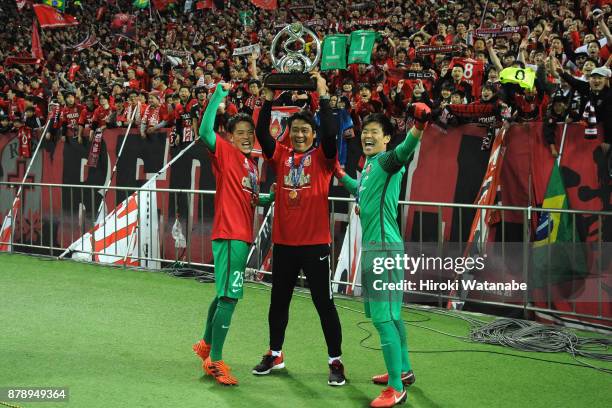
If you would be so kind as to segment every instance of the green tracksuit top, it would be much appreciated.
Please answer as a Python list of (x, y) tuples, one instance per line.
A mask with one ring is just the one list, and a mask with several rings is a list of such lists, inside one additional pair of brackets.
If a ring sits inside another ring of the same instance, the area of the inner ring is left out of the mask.
[(409, 160), (420, 140), (410, 131), (404, 141), (393, 150), (379, 153), (367, 158), (359, 181), (346, 175), (340, 180), (348, 191), (356, 197), (360, 211), (360, 220), (362, 228), (362, 243), (365, 245), (391, 243), (399, 243), (403, 241), (397, 221), (398, 204), (401, 187), (401, 182), (405, 169), (405, 165)]

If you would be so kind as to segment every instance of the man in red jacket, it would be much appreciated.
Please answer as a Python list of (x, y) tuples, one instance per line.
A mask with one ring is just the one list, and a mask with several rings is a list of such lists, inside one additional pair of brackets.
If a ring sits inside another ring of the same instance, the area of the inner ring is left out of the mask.
[[(289, 308), (294, 288), (300, 271), (304, 272), (307, 278), (312, 298), (320, 318), (328, 350), (329, 377), (328, 384), (334, 386), (344, 385), (346, 381), (341, 356), (342, 333), (337, 311), (334, 303), (330, 279), (330, 230), (328, 214), (328, 197), (330, 182), (335, 167), (337, 152), (336, 143), (337, 125), (329, 103), (330, 97), (325, 79), (318, 73), (312, 73), (317, 81), (317, 92), (321, 101), (320, 119), (321, 125), (318, 131), (312, 114), (308, 111), (301, 111), (290, 117), (288, 123), (291, 149), (275, 141), (269, 130), (274, 93), (266, 88), (264, 94), (265, 101), (260, 111), (256, 131), (256, 136), (262, 148), (264, 155), (277, 174), (277, 184), (272, 237), (274, 243), (271, 300), (269, 312), (270, 347), (260, 363), (253, 370), (253, 374), (265, 375), (276, 369), (284, 368), (284, 356), (282, 350), (288, 319)], [(313, 146), (315, 131), (320, 132), (321, 146)]]

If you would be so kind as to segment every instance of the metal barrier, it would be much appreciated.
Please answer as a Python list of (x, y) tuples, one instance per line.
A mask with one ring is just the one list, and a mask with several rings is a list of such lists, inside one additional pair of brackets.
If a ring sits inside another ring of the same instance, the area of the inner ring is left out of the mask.
[[(107, 243), (106, 223), (97, 232), (104, 237), (102, 251), (91, 251), (94, 256), (107, 258), (126, 267), (144, 260), (149, 265), (175, 265), (179, 262), (188, 267), (211, 268), (210, 237), (212, 217), (206, 214), (205, 199), (213, 197), (216, 191), (136, 188), (34, 183), (24, 183), (24, 197), (20, 204), (9, 241), (0, 243), (9, 245), (13, 252), (34, 252), (57, 257), (81, 237), (81, 248), (88, 246), (82, 236), (92, 229), (98, 216), (95, 211), (102, 199), (100, 191), (112, 192), (115, 204), (131, 197), (133, 206), (128, 205), (120, 211), (109, 212), (106, 216), (111, 218), (109, 230), (116, 235), (112, 237), (115, 248), (120, 240), (128, 240), (120, 244), (138, 250), (130, 255), (131, 265), (124, 256), (122, 261)], [(473, 303), (522, 309), (525, 315), (529, 311), (542, 312), (595, 319), (610, 324), (612, 318), (603, 308), (604, 303), (603, 282), (610, 272), (603, 270), (604, 243), (602, 225), (612, 220), (612, 212), (602, 212), (571, 210), (553, 210), (531, 207), (496, 206), (410, 201), (399, 201), (400, 213), (405, 224), (410, 206), (418, 211), (413, 214), (412, 231), (413, 239), (404, 239), (414, 245), (437, 244), (456, 245), (460, 252), (466, 243), (463, 239), (466, 235), (464, 221), (471, 221), (473, 217), (466, 212), (498, 211), (501, 240), (497, 243), (503, 256), (511, 244), (522, 249), (521, 267), (524, 279), (529, 280), (528, 255), (533, 244), (530, 240), (533, 220), (544, 212), (570, 215), (573, 228), (572, 243), (579, 244), (576, 228), (579, 217), (586, 217), (599, 227), (588, 243), (598, 255), (597, 298), (592, 301), (597, 303), (597, 311), (587, 313), (576, 310), (576, 302), (571, 303), (573, 310), (555, 310), (553, 299), (549, 296), (543, 306), (534, 304), (526, 297), (519, 303), (498, 302), (489, 300), (469, 299)], [(330, 197), (330, 211), (329, 216), (331, 228), (332, 272), (336, 270), (339, 240), (336, 234), (336, 222), (347, 222), (346, 213), (336, 213), (336, 207), (353, 202), (348, 198)], [(167, 229), (172, 223), (169, 218), (174, 214), (186, 231), (186, 247), (184, 251), (173, 246)], [(148, 223), (146, 232), (136, 220), (141, 220), (143, 208), (151, 209), (154, 195), (158, 199), (157, 209), (159, 222), (158, 231), (153, 231), (155, 223)], [(433, 303), (443, 307), (448, 300), (466, 300), (455, 294), (406, 291), (411, 296), (431, 297)], [(522, 221), (520, 242), (506, 241), (507, 216), (518, 219), (518, 213)], [(456, 212), (455, 234), (459, 240), (445, 243), (446, 227), (443, 212), (450, 210)], [(13, 197), (21, 183), (0, 182), (0, 197)], [(424, 213), (437, 214), (435, 232), (424, 226)], [(187, 199), (189, 213), (185, 216), (178, 214), (179, 201)], [(332, 279), (332, 283), (356, 287), (361, 286), (348, 280)], [(255, 230), (259, 231), (266, 213), (259, 210)], [(119, 234), (117, 227), (123, 220), (126, 216), (126, 230)], [(259, 256), (262, 243), (256, 239), (254, 256)], [(256, 268), (250, 271), (266, 275), (270, 272)], [(340, 227), (342, 235), (351, 227)], [(158, 256), (151, 255), (158, 244)], [(262, 259), (255, 259), (255, 265), (262, 265)], [(406, 225), (402, 225), (402, 234), (406, 235)], [(354, 255), (349, 252), (349, 265)]]

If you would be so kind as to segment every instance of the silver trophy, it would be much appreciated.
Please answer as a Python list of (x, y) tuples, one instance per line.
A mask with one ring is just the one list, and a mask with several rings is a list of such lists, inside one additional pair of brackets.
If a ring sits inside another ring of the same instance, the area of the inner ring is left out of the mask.
[[(271, 47), (271, 55), (272, 63), (279, 72), (270, 74), (264, 79), (264, 85), (269, 88), (275, 90), (316, 90), (316, 81), (311, 78), (309, 73), (318, 63), (321, 57), (321, 51), (322, 49), (320, 41), (315, 33), (298, 22), (286, 26), (274, 37)], [(306, 44), (305, 40), (309, 35), (312, 39), (312, 46), (316, 51), (316, 56), (313, 61), (303, 52)], [(281, 55), (277, 55), (280, 42), (281, 48)]]

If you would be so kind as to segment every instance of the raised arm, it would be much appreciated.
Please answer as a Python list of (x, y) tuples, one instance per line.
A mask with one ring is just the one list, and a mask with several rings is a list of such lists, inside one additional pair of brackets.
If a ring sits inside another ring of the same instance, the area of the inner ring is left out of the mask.
[(336, 121), (329, 103), (330, 101), (330, 97), (325, 79), (321, 75), (319, 72), (313, 72), (311, 76), (317, 80), (317, 90), (320, 100), (320, 121), (321, 145), (324, 154), (326, 158), (331, 159), (335, 158), (337, 153), (336, 138), (338, 131)]
[(359, 186), (357, 180), (356, 180), (348, 175), (346, 173), (337, 160), (334, 171), (334, 175), (347, 191), (354, 196), (357, 194), (357, 190)]
[(574, 77), (570, 74), (565, 71), (557, 59), (553, 56), (552, 58), (553, 68), (564, 81), (568, 83), (570, 87), (574, 89), (583, 95), (588, 95), (590, 91), (590, 86), (588, 82), (580, 80)]
[(493, 41), (490, 37), (486, 42), (486, 47), (489, 54), (490, 59), (493, 64), (498, 71), (499, 72), (503, 71), (503, 66), (494, 48), (493, 47)]
[(255, 53), (251, 53), (248, 58), (249, 66), (249, 73), (252, 79), (259, 80), (258, 74), (257, 71), (257, 56)]
[(218, 108), (223, 99), (227, 96), (229, 89), (231, 85), (226, 83), (219, 83), (213, 95), (208, 104), (201, 123), (199, 131), (199, 136), (210, 151), (214, 153), (216, 148), (216, 138), (214, 130), (214, 124)]
[(258, 118), (256, 130), (256, 136), (262, 148), (262, 150), (267, 159), (271, 159), (274, 154), (276, 146), (276, 142), (270, 133), (269, 127), (270, 127), (272, 104), (274, 97), (273, 91), (267, 88), (263, 89), (264, 102), (261, 108)]
[(597, 22), (601, 32), (602, 32), (607, 40), (607, 45), (608, 47), (612, 47), (612, 35), (608, 27), (606, 22), (603, 17), (604, 17), (603, 13), (600, 13), (600, 14), (594, 17), (594, 18)]
[(405, 164), (408, 162), (421, 139), (425, 126), (431, 115), (431, 110), (425, 103), (415, 103), (410, 108), (410, 112), (415, 119), (415, 125), (409, 131), (404, 141), (397, 146), (394, 150), (397, 159), (401, 164)]

